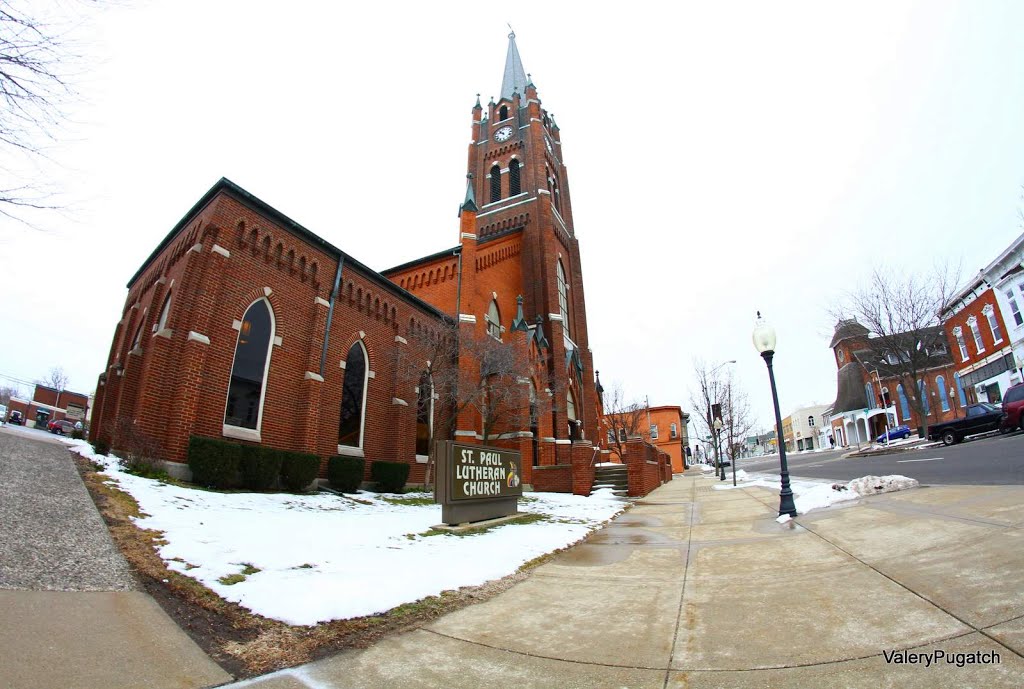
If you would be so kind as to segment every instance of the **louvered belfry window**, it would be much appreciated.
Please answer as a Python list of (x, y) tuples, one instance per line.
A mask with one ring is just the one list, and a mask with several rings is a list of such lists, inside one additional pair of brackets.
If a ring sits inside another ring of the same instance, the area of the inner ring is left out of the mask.
[(490, 203), (498, 202), (501, 198), (501, 171), (499, 165), (495, 164), (490, 171)]
[(512, 159), (509, 164), (510, 184), (510, 196), (518, 195), (521, 191), (520, 178), (520, 165), (518, 159)]

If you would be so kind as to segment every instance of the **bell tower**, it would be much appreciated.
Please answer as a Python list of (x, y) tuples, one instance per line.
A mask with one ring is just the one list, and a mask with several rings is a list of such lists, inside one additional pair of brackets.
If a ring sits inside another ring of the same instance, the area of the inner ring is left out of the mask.
[[(507, 303), (519, 295), (523, 296), (522, 309), (527, 323), (539, 323), (550, 346), (550, 373), (556, 389), (552, 390), (555, 411), (554, 428), (556, 441), (598, 440), (597, 397), (588, 338), (580, 252), (574, 229), (568, 179), (560, 131), (553, 115), (544, 108), (536, 86), (523, 66), (513, 31), (510, 35), (499, 97), (482, 106), (478, 96), (472, 111), (472, 138), (467, 156), (475, 200), (476, 256), (487, 256), (488, 245), (498, 246), (514, 238), (516, 247), (501, 254), (513, 253), (518, 270), (477, 270), (477, 293), (502, 295), (495, 299)], [(490, 263), (476, 259), (479, 266), (488, 267)]]

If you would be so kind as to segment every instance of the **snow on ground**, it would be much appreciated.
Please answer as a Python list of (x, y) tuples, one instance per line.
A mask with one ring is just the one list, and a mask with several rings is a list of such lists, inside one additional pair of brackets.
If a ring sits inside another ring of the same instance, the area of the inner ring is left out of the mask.
[[(805, 514), (815, 509), (827, 508), (836, 503), (854, 500), (863, 496), (879, 493), (890, 492), (917, 487), (920, 483), (913, 479), (898, 475), (891, 475), (882, 477), (868, 476), (855, 479), (845, 484), (839, 483), (791, 479), (790, 483), (794, 496), (794, 502), (798, 514)], [(755, 486), (759, 486), (778, 491), (781, 487), (781, 476), (760, 474), (751, 476), (741, 469), (735, 474), (738, 482), (735, 487), (728, 481), (721, 485), (714, 486), (714, 490), (728, 490)], [(777, 519), (780, 523), (790, 520), (789, 515), (783, 515)]]
[(134, 520), (140, 528), (161, 531), (166, 542), (158, 551), (170, 569), (194, 578), (224, 598), (263, 616), (295, 625), (313, 625), (319, 622), (370, 615), (452, 589), (480, 584), (509, 575), (531, 559), (575, 543), (626, 507), (610, 490), (599, 490), (589, 497), (552, 493), (527, 493), (519, 505), (520, 512), (544, 515), (548, 519), (529, 524), (508, 524), (480, 533), (423, 535), (442, 520), (440, 505), (395, 504), (388, 501), (411, 497), (361, 492), (352, 498), (328, 494), (305, 495), (250, 493), (221, 493), (177, 486), (124, 473), (115, 458), (96, 455), (85, 441), (66, 441), (73, 450), (105, 467), (104, 473), (135, 498), (144, 517)]

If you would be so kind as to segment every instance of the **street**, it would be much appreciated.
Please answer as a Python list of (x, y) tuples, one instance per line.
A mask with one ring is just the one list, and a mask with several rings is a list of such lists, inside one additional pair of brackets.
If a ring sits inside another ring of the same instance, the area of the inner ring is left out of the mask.
[[(865, 475), (882, 475), (899, 474), (917, 479), (921, 484), (934, 485), (968, 484), (973, 485), (1024, 485), (1024, 432), (1008, 435), (993, 435), (970, 440), (951, 446), (940, 445), (873, 457), (841, 458), (851, 448), (786, 455), (791, 476), (839, 480), (847, 481)], [(778, 454), (764, 457), (740, 459), (737, 468), (748, 471), (779, 473)], [(727, 467), (727, 478), (731, 474)]]

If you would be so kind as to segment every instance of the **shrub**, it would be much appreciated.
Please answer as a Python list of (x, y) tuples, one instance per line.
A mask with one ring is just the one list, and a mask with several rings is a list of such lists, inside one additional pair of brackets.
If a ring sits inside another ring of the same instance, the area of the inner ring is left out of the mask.
[(301, 492), (316, 478), (319, 470), (320, 460), (317, 455), (299, 452), (281, 451), (281, 460), (280, 476), (283, 486), (288, 490), (294, 492)]
[(250, 446), (241, 446), (240, 459), (240, 466), (243, 486), (250, 489), (263, 491), (274, 487), (279, 475), (282, 462), (281, 451), (266, 447), (248, 445)]
[(71, 436), (72, 439), (84, 439), (84, 432), (80, 430), (76, 429), (72, 431)]
[(364, 459), (356, 457), (340, 456), (333, 456), (328, 459), (328, 480), (332, 487), (344, 493), (353, 493), (357, 492), (364, 475), (365, 463)]
[(162, 477), (166, 475), (163, 469), (163, 465), (160, 459), (161, 449), (159, 442), (154, 438), (146, 434), (138, 427), (133, 419), (126, 417), (122, 417), (115, 423), (114, 436), (114, 443), (120, 451), (119, 458), (119, 463), (125, 470), (138, 475), (150, 477)]
[(371, 476), (373, 480), (377, 482), (381, 490), (384, 492), (396, 493), (401, 492), (408, 478), (410, 467), (408, 464), (396, 462), (376, 461), (371, 464)]
[(188, 453), (188, 463), (192, 472), (193, 482), (198, 485), (217, 488), (226, 488), (238, 485), (238, 479), (242, 450), (241, 445), (220, 440), (195, 436), (190, 436)]
[(110, 451), (110, 446), (108, 442), (99, 438), (93, 445), (93, 449), (96, 454), (101, 455), (109, 455)]

